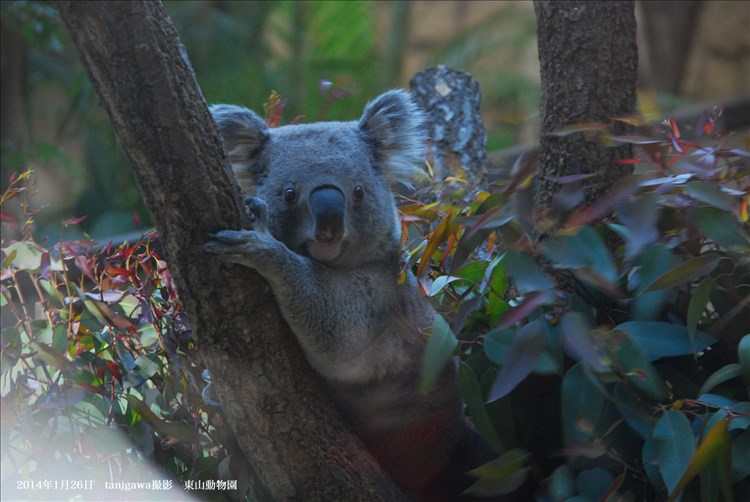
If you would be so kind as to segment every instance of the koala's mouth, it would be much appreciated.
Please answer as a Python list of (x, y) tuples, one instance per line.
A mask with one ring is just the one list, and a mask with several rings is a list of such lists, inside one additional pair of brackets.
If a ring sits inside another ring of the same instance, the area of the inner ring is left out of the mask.
[(307, 242), (307, 252), (312, 259), (323, 262), (331, 262), (340, 256), (342, 248), (342, 241), (326, 242), (322, 242), (315, 240)]

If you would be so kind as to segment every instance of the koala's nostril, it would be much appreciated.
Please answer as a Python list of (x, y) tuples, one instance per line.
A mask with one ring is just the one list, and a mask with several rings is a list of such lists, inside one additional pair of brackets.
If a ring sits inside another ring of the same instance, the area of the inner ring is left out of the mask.
[(315, 239), (319, 241), (328, 243), (340, 240), (343, 236), (346, 205), (346, 201), (343, 193), (337, 188), (330, 186), (324, 186), (316, 189), (311, 193), (309, 198), (310, 208), (315, 224)]

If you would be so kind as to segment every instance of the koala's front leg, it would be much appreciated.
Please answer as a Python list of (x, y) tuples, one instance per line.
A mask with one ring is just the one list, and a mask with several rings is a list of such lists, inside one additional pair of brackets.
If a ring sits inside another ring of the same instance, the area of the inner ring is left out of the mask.
[(361, 354), (368, 345), (373, 335), (372, 319), (378, 318), (378, 312), (386, 309), (378, 307), (378, 301), (368, 295), (367, 291), (378, 291), (383, 289), (376, 279), (382, 274), (355, 273), (338, 273), (315, 261), (295, 253), (268, 232), (266, 204), (259, 199), (252, 198), (245, 201), (254, 219), (253, 229), (237, 231), (225, 230), (211, 236), (209, 242), (203, 246), (205, 250), (219, 256), (222, 260), (253, 268), (268, 281), (285, 319), (292, 329), (312, 365), (325, 376), (334, 377), (341, 370), (337, 367)]
[(204, 250), (219, 256), (223, 261), (239, 264), (255, 269), (266, 278), (270, 270), (293, 266), (289, 259), (290, 252), (286, 246), (271, 235), (268, 229), (268, 217), (266, 204), (260, 199), (253, 197), (249, 197), (244, 200), (251, 217), (251, 228), (247, 230), (224, 230), (210, 236), (210, 240), (202, 246)]

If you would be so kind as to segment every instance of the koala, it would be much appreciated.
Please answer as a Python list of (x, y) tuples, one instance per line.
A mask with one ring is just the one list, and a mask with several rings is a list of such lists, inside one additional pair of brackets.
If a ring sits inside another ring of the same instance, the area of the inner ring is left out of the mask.
[(222, 231), (212, 236), (204, 248), (226, 261), (253, 268), (268, 282), (283, 316), (339, 412), (388, 474), (411, 496), (423, 500), (442, 500), (452, 489), (460, 493), (466, 482), (447, 488), (445, 483), (452, 483), (449, 469), (465, 471), (477, 465), (465, 451), (475, 439), (465, 423), (454, 364), (447, 365), (430, 391), (424, 394), (417, 392), (425, 345), (424, 331), (432, 326), (436, 313), (419, 292), (415, 277), (411, 273), (399, 285), (401, 228), (394, 199), (393, 188), (418, 176), (426, 142), (422, 115), (408, 93), (394, 89), (368, 103), (359, 121), (318, 123), (267, 128), (262, 118), (246, 108), (223, 104), (210, 107), (253, 221), (252, 230)]

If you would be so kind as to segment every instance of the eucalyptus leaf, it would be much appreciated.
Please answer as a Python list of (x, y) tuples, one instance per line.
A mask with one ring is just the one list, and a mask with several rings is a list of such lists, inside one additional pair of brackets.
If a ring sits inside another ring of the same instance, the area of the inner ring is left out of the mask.
[(515, 336), (507, 352), (502, 368), (495, 381), (489, 393), (488, 402), (494, 401), (508, 394), (525, 378), (533, 371), (541, 354), (545, 349), (545, 331), (543, 319), (538, 319), (522, 327)]
[(700, 331), (696, 332), (694, 341), (691, 340), (686, 327), (671, 323), (651, 321), (630, 321), (618, 325), (615, 329), (624, 331), (644, 352), (651, 361), (666, 357), (672, 357), (693, 354), (703, 350), (714, 343), (715, 339), (707, 334)]
[(444, 368), (451, 358), (458, 344), (458, 340), (453, 332), (442, 316), (436, 315), (425, 351), (419, 386), (419, 392), (425, 395), (437, 380)]
[(650, 439), (653, 445), (654, 451), (662, 477), (668, 492), (672, 494), (683, 476), (695, 451), (695, 441), (690, 423), (683, 413), (676, 411), (666, 411), (656, 424)]

